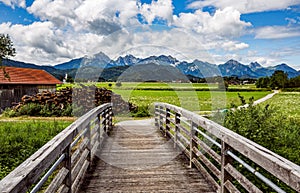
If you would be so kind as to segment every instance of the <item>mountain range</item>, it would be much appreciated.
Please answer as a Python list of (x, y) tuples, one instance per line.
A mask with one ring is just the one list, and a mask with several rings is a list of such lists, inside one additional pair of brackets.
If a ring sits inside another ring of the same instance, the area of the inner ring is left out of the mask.
[[(248, 65), (239, 62), (235, 60), (230, 60), (223, 64), (213, 64), (194, 59), (194, 62), (180, 61), (169, 55), (152, 56), (144, 58), (138, 58), (132, 55), (121, 56), (114, 60), (111, 59), (102, 52), (101, 52), (89, 57), (87, 56), (70, 60), (70, 61), (52, 66), (43, 66), (16, 61), (7, 59), (3, 60), (3, 66), (10, 66), (28, 68), (42, 69), (50, 73), (57, 78), (62, 80), (66, 73), (67, 74), (74, 78), (79, 71), (83, 78), (88, 77), (94, 80), (106, 80), (115, 80), (126, 71), (129, 77), (128, 71), (131, 73), (130, 76), (137, 76), (141, 78), (153, 79), (157, 80), (157, 74), (165, 77), (166, 73), (172, 80), (176, 80), (176, 77), (181, 79), (180, 73), (188, 76), (200, 78), (212, 77), (220, 75), (224, 77), (235, 76), (241, 78), (258, 78), (272, 75), (277, 70), (281, 70), (287, 73), (290, 78), (300, 75), (300, 71), (294, 69), (286, 64), (281, 64), (269, 67), (264, 67), (257, 62), (253, 62)], [(151, 77), (149, 74), (154, 74), (155, 71), (156, 76)], [(124, 80), (130, 81), (127, 76)], [(164, 71), (164, 75), (160, 73)]]

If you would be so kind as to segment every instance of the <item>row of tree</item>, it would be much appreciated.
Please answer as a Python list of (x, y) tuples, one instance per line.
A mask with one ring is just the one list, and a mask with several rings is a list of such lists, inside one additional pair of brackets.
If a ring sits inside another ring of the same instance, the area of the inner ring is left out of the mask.
[(300, 76), (288, 79), (288, 74), (283, 71), (279, 70), (278, 70), (274, 72), (271, 77), (265, 77), (259, 78), (256, 82), (256, 87), (259, 88), (269, 88), (276, 89), (293, 88), (300, 87)]

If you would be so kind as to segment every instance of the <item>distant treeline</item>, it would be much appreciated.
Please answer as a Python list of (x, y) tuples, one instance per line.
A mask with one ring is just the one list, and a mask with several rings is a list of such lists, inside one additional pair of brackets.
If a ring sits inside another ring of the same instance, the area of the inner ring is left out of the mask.
[(258, 79), (256, 83), (256, 87), (259, 88), (265, 88), (278, 89), (282, 89), (292, 91), (300, 90), (300, 76), (299, 76), (292, 78), (288, 78), (288, 74), (283, 71), (279, 70), (278, 70), (274, 72), (271, 77), (263, 77)]

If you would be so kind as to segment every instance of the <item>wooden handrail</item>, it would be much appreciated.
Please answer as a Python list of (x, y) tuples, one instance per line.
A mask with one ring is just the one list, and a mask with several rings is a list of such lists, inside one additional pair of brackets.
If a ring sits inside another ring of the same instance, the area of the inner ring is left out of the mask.
[[(280, 187), (247, 164), (241, 157), (251, 161), (264, 169), (295, 191), (300, 192), (300, 167), (288, 160), (244, 137), (214, 122), (199, 115), (179, 107), (165, 103), (155, 103), (155, 125), (166, 135), (173, 139), (176, 146), (182, 149), (185, 154), (190, 160), (191, 167), (197, 167), (201, 172), (212, 184), (218, 192), (239, 192), (238, 188), (234, 185), (234, 180), (238, 182), (241, 186), (249, 192), (262, 192), (261, 190), (234, 167), (233, 160), (243, 166), (251, 172), (263, 182), (278, 192), (284, 192)], [(235, 152), (241, 156), (236, 156), (234, 153)]]
[[(20, 165), (3, 179), (0, 182), (0, 193), (20, 193), (29, 191), (37, 183), (39, 187), (41, 182), (38, 181), (49, 168), (54, 164), (58, 169), (56, 175), (46, 190), (46, 192), (54, 192), (58, 191), (72, 193), (76, 192), (80, 183), (79, 183), (93, 158), (97, 150), (101, 146), (109, 130), (112, 126), (112, 107), (111, 103), (107, 103), (93, 109), (78, 119), (52, 139)], [(35, 188), (30, 191), (34, 192), (39, 188)]]

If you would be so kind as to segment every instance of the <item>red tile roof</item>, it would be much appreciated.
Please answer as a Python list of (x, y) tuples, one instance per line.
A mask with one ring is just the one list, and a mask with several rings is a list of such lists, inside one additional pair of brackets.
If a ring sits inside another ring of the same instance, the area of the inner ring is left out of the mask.
[(61, 81), (60, 81), (47, 72), (43, 70), (34, 69), (26, 68), (6, 67), (5, 66), (5, 70), (9, 75), (10, 79), (5, 78), (4, 75), (3, 71), (0, 67), (0, 84), (37, 84), (46, 85), (61, 84)]

